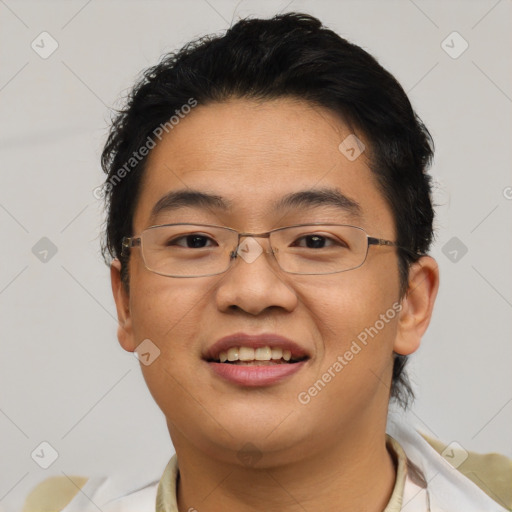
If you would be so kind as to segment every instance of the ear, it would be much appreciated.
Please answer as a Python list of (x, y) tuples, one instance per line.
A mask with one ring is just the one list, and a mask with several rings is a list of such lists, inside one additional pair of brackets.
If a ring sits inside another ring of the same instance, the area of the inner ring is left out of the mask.
[(401, 304), (402, 308), (399, 317), (397, 333), (393, 349), (397, 354), (408, 355), (414, 352), (419, 348), (422, 337), (429, 325), (439, 286), (439, 271), (437, 262), (431, 256), (423, 256), (409, 268), (408, 288)]
[(117, 331), (119, 344), (128, 352), (133, 352), (137, 346), (134, 343), (130, 310), (130, 303), (129, 294), (122, 282), (121, 275), (121, 262), (117, 258), (112, 261), (110, 268), (112, 291), (116, 306), (118, 319), (118, 329)]

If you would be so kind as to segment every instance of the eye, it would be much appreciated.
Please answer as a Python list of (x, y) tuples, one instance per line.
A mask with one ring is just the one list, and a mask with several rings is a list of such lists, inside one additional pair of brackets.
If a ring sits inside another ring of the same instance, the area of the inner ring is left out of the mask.
[(219, 245), (213, 239), (205, 235), (194, 233), (172, 238), (167, 241), (166, 246), (172, 246), (176, 245), (187, 248), (204, 248), (209, 241), (214, 243), (215, 245)]
[[(296, 240), (295, 245), (300, 247), (304, 247), (314, 249), (321, 249), (326, 247), (326, 242), (328, 247), (336, 246), (341, 247), (348, 247), (346, 243), (342, 239), (337, 239), (322, 235), (318, 234), (310, 234), (301, 237)], [(307, 245), (302, 245), (298, 242), (305, 241)]]

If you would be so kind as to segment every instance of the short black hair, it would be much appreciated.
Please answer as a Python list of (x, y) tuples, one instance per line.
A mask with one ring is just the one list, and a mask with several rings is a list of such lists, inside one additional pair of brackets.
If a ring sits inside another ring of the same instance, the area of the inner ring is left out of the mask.
[[(429, 132), (414, 111), (406, 94), (395, 78), (368, 53), (327, 28), (317, 18), (301, 13), (287, 13), (268, 19), (242, 18), (221, 36), (206, 36), (190, 42), (178, 51), (164, 55), (159, 64), (147, 69), (129, 94), (125, 108), (115, 114), (101, 158), (102, 167), (107, 176), (104, 186), (107, 218), (102, 250), (107, 264), (113, 256), (121, 261), (123, 282), (128, 290), (128, 257), (122, 253), (123, 236), (131, 236), (134, 212), (147, 156), (141, 156), (139, 149), (153, 142), (159, 126), (169, 126), (171, 116), (181, 113), (184, 105), (224, 102), (232, 98), (247, 98), (261, 101), (287, 97), (306, 101), (334, 112), (354, 131), (359, 130), (369, 143), (366, 153), (369, 157), (370, 167), (394, 216), (398, 244), (407, 250), (398, 250), (401, 294), (406, 293), (409, 265), (429, 250), (433, 235), (433, 212), (430, 178), (426, 171), (432, 161), (434, 145)], [(404, 368), (407, 357), (395, 354), (390, 397), (405, 407), (414, 396)]]

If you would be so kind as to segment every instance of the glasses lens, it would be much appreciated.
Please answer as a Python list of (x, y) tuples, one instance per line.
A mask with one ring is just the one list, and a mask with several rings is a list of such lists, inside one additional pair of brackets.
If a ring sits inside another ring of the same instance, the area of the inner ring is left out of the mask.
[(142, 252), (145, 265), (149, 270), (166, 276), (187, 277), (194, 277), (212, 275), (224, 272), (229, 266), (230, 261), (229, 254), (236, 244), (237, 234), (229, 229), (203, 225), (196, 225), (177, 224), (149, 228), (142, 233)]
[(281, 229), (272, 233), (271, 243), (280, 266), (286, 272), (301, 274), (327, 274), (350, 270), (361, 266), (365, 260), (368, 246), (366, 233), (360, 228), (351, 226), (331, 225), (308, 225)]

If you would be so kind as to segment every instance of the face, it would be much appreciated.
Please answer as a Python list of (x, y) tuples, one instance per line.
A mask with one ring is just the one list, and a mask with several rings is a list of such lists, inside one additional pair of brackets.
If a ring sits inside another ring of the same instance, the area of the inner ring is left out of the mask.
[[(394, 247), (371, 246), (364, 266), (350, 271), (326, 275), (295, 275), (281, 271), (270, 253), (263, 253), (250, 263), (239, 257), (227, 272), (214, 276), (191, 278), (164, 277), (146, 270), (139, 247), (131, 249), (129, 296), (120, 285), (117, 266), (113, 266), (113, 286), (120, 320), (119, 339), (125, 349), (131, 351), (148, 338), (161, 352), (151, 364), (141, 366), (148, 388), (165, 415), (176, 450), (198, 449), (214, 458), (235, 463), (246, 442), (258, 447), (268, 465), (296, 460), (310, 452), (319, 452), (341, 437), (385, 427), (394, 350), (408, 354), (417, 348), (417, 339), (403, 334), (401, 325), (412, 308), (400, 305), (398, 263)], [(336, 115), (327, 110), (288, 98), (259, 103), (242, 99), (196, 107), (152, 151), (147, 163), (134, 218), (134, 236), (153, 225), (185, 222), (226, 226), (242, 232), (259, 233), (290, 225), (321, 222), (357, 225), (374, 237), (395, 241), (395, 229), (392, 214), (369, 168), (365, 153), (351, 162), (338, 147), (351, 132)], [(219, 338), (240, 332), (252, 335), (275, 334), (291, 339), (308, 357), (297, 371), (265, 385), (242, 385), (217, 374), (204, 356)], [(335, 190), (359, 206), (357, 210), (320, 202), (275, 210), (274, 204), (288, 194), (321, 189)], [(168, 193), (180, 190), (195, 191), (222, 197), (230, 208), (192, 205), (152, 214), (153, 207)], [(269, 240), (259, 238), (258, 243), (267, 250)]]

